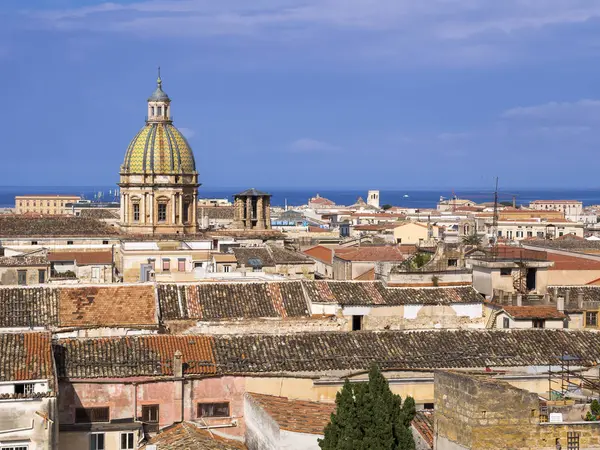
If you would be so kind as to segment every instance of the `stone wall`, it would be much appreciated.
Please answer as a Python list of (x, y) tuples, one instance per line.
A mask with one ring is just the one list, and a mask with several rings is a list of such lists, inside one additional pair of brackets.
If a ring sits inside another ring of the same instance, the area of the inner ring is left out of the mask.
[(472, 449), (556, 449), (556, 443), (559, 438), (562, 448), (567, 449), (567, 432), (579, 432), (581, 449), (600, 449), (600, 423), (581, 423), (539, 424), (539, 399), (537, 394), (521, 389), (516, 388), (506, 383), (486, 377), (478, 377), (451, 372), (435, 372), (435, 392), (434, 447), (439, 450)]
[(346, 319), (331, 317), (323, 318), (297, 318), (275, 319), (254, 319), (210, 321), (176, 320), (170, 321), (166, 321), (165, 325), (169, 333), (174, 334), (259, 334), (271, 333), (275, 334), (284, 333), (292, 333), (296, 332), (301, 333), (323, 331), (342, 331), (348, 328)]
[(43, 266), (37, 267), (0, 267), (0, 285), (18, 285), (18, 271), (26, 271), (26, 285), (35, 285), (39, 284), (39, 271), (41, 270), (45, 272), (44, 279), (47, 283), (49, 273), (47, 267)]

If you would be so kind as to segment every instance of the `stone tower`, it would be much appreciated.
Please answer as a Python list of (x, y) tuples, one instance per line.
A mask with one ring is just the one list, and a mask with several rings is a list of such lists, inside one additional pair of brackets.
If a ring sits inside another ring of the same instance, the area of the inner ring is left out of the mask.
[(250, 229), (263, 230), (271, 228), (270, 211), (270, 201), (271, 195), (253, 188), (234, 195), (234, 217), (233, 228), (238, 229)]
[(138, 132), (129, 145), (120, 172), (121, 226), (123, 231), (136, 234), (177, 234), (194, 233), (197, 229), (197, 201), (198, 175), (192, 150), (184, 136), (173, 125), (171, 117), (171, 100), (162, 89), (162, 82), (159, 71), (157, 87), (147, 101), (147, 118), (145, 126)]
[(380, 194), (379, 190), (369, 190), (368, 193), (367, 200), (367, 204), (373, 206), (377, 208), (380, 208)]

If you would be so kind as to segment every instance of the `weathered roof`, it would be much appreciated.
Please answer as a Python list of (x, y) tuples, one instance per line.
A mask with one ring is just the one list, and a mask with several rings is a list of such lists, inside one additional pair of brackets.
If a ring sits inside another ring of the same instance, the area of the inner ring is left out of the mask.
[(216, 263), (237, 263), (237, 260), (234, 253), (214, 253), (210, 256), (212, 256)]
[(162, 284), (157, 285), (158, 297), (163, 320), (189, 319), (204, 320), (213, 320), (243, 318), (271, 318), (304, 317), (310, 316), (308, 304), (299, 281), (285, 282), (219, 283), (201, 283), (188, 285)]
[(158, 450), (233, 450), (246, 449), (246, 446), (239, 442), (231, 440), (227, 440), (207, 430), (203, 430), (193, 423), (189, 422), (181, 422), (169, 427), (161, 430), (159, 434), (151, 438), (145, 446), (140, 448), (147, 449), (147, 445), (156, 445)]
[(254, 188), (251, 188), (236, 194), (234, 196), (270, 196), (272, 195)]
[(20, 327), (71, 328), (112, 327), (157, 327), (156, 304), (153, 285), (124, 285), (43, 287), (0, 287), (0, 328)]
[(335, 257), (346, 261), (367, 261), (371, 262), (382, 261), (403, 261), (405, 258), (404, 254), (395, 246), (364, 246), (362, 247), (353, 248), (352, 251), (345, 251), (342, 253), (336, 250)]
[(21, 237), (28, 236), (47, 237), (70, 236), (74, 237), (85, 236), (109, 236), (118, 234), (117, 229), (101, 221), (91, 218), (68, 216), (54, 216), (32, 217), (24, 215), (0, 215), (0, 237)]
[(465, 303), (482, 303), (484, 298), (470, 286), (464, 287), (430, 287), (420, 288), (406, 287), (388, 288), (380, 281), (367, 282), (335, 281), (302, 281), (311, 302), (316, 303), (334, 303), (342, 305), (384, 305), (388, 306), (412, 304), (427, 304), (431, 305), (440, 304)]
[(332, 248), (323, 246), (322, 245), (318, 245), (303, 251), (304, 254), (315, 259), (330, 265), (332, 264), (332, 262), (334, 251)]
[(433, 449), (434, 441), (434, 434), (433, 411), (417, 411), (413, 420), (412, 425), (418, 432), (429, 447), (429, 449)]
[(80, 213), (81, 217), (87, 218), (104, 219), (120, 219), (120, 213), (118, 209), (113, 208), (107, 209), (109, 208), (83, 208)]
[(600, 360), (600, 332), (541, 329), (514, 330), (448, 330), (404, 332), (400, 331), (328, 332), (304, 333), (277, 335), (260, 335), (220, 336), (214, 340), (217, 365), (222, 373), (320, 372), (336, 370), (366, 370), (375, 362), (385, 369), (415, 369), (505, 367), (555, 364), (563, 351), (579, 358), (581, 364), (597, 364)]
[(199, 206), (197, 211), (199, 218), (203, 217), (207, 217), (209, 219), (234, 220), (234, 215), (235, 207), (231, 206)]
[(215, 374), (216, 370), (213, 346), (213, 338), (209, 336), (198, 336), (144, 335), (122, 337), (81, 339), (76, 338), (60, 340), (55, 346), (55, 353), (58, 377), (71, 378), (103, 378), (145, 376), (155, 377), (166, 376), (173, 376), (173, 359), (176, 351), (181, 351), (184, 375)]
[(581, 294), (583, 302), (600, 302), (600, 286), (587, 286), (548, 286), (548, 292), (553, 293), (556, 291), (557, 296), (564, 297), (569, 296), (569, 303), (575, 302)]
[(17, 256), (6, 256), (0, 257), (0, 267), (22, 267), (41, 266), (45, 266), (49, 264), (47, 256), (39, 256), (19, 255)]
[(515, 319), (556, 319), (558, 320), (566, 318), (565, 314), (559, 311), (553, 306), (542, 306), (536, 305), (534, 306), (503, 306), (504, 311)]
[(270, 267), (279, 264), (308, 264), (312, 263), (312, 259), (301, 253), (296, 252), (277, 246), (268, 246), (262, 247), (243, 247), (231, 248), (239, 264), (243, 264), (247, 266)]
[(285, 397), (280, 397), (248, 392), (246, 398), (263, 409), (279, 426), (280, 429), (300, 433), (314, 434), (323, 435), (325, 426), (329, 423), (332, 414), (336, 408), (335, 403), (327, 403), (298, 400), (292, 400)]
[(112, 264), (113, 260), (112, 251), (85, 251), (63, 252), (48, 252), (48, 261), (55, 262), (76, 261), (78, 266), (95, 264), (106, 265)]
[(0, 381), (50, 380), (52, 390), (54, 387), (54, 370), (51, 345), (52, 341), (49, 333), (35, 332), (29, 332), (27, 333), (4, 333), (0, 334)]

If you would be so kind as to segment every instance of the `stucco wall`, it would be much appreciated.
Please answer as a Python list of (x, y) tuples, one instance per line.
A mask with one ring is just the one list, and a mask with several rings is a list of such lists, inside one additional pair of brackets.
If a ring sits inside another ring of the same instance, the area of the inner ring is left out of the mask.
[(552, 286), (584, 285), (589, 283), (599, 278), (600, 278), (600, 270), (550, 270), (548, 273), (548, 278), (547, 285)]
[(26, 285), (35, 285), (39, 284), (39, 270), (43, 270), (45, 273), (44, 281), (47, 282), (49, 274), (47, 267), (41, 266), (37, 267), (0, 267), (0, 285), (18, 285), (18, 271), (22, 270), (26, 271)]
[[(51, 397), (49, 398), (0, 400), (0, 443), (4, 444), (12, 441), (17, 442), (28, 442), (31, 449), (53, 450), (58, 439), (56, 413), (56, 399)], [(43, 417), (45, 415), (55, 423), (46, 422)], [(19, 431), (7, 432), (9, 430), (17, 430)]]

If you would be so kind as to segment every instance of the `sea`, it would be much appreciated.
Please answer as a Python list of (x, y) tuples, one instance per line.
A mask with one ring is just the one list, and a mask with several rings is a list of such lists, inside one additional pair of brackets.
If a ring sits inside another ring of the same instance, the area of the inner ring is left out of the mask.
[[(478, 203), (494, 201), (494, 192), (490, 190), (469, 189), (465, 190), (437, 189), (439, 190), (380, 190), (380, 203), (412, 208), (434, 208), (439, 201), (441, 197), (450, 198), (454, 195), (472, 200)], [(115, 186), (0, 186), (0, 208), (14, 208), (14, 197), (18, 195), (49, 194), (68, 194), (79, 195), (86, 199), (93, 200), (110, 201), (119, 200), (115, 196)], [(366, 200), (367, 190), (298, 189), (273, 188), (264, 190), (272, 194), (272, 204), (276, 206), (282, 206), (286, 204), (290, 207), (304, 205), (311, 198), (318, 194), (331, 200), (340, 205), (351, 205), (360, 197)], [(584, 206), (600, 204), (600, 189), (580, 189), (576, 190), (564, 189), (508, 189), (499, 192), (499, 202), (512, 202), (514, 196), (517, 205), (526, 204), (533, 200), (557, 199), (564, 200), (579, 200), (583, 202)], [(232, 200), (232, 195), (246, 188), (209, 188), (202, 186), (199, 190), (199, 198), (225, 198)]]

